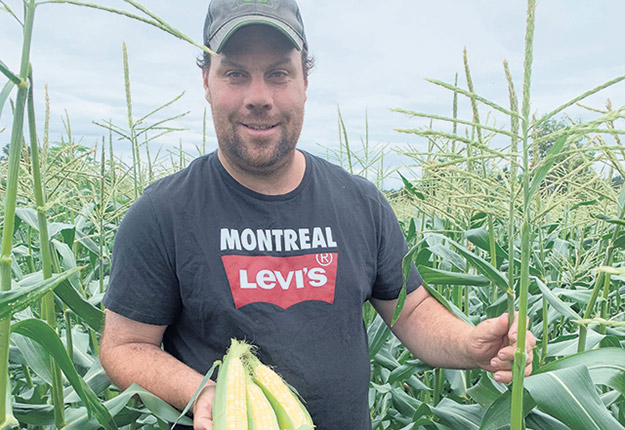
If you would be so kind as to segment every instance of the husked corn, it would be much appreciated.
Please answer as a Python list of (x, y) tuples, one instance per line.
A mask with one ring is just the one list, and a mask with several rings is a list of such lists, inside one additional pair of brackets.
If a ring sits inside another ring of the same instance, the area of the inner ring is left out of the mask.
[(218, 374), (215, 398), (213, 405), (213, 422), (214, 430), (248, 430), (247, 398), (246, 385), (246, 370), (241, 360), (241, 356), (249, 349), (243, 345), (233, 341), (230, 348), (221, 365)]
[(278, 374), (264, 364), (255, 356), (251, 345), (232, 339), (231, 345), (219, 368), (215, 397), (213, 404), (213, 422), (214, 430), (313, 430), (314, 426), (310, 415), (298, 397)]
[(248, 424), (249, 430), (280, 430), (274, 410), (260, 387), (249, 378), (248, 379), (246, 384), (247, 394), (247, 398)]
[(251, 357), (248, 361), (254, 380), (262, 389), (274, 409), (281, 430), (306, 430), (314, 428), (312, 420), (306, 409), (294, 392), (290, 389), (281, 377), (269, 367), (263, 364), (255, 357)]

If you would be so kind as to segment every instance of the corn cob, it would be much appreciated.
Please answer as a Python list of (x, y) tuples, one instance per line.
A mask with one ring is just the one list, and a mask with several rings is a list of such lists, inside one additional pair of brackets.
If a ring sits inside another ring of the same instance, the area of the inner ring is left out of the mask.
[(261, 363), (257, 357), (250, 355), (247, 361), (255, 382), (259, 385), (274, 409), (281, 430), (312, 430), (314, 427), (312, 420), (307, 410), (293, 391), (289, 388), (281, 377), (269, 367)]
[(249, 345), (237, 341), (233, 339), (230, 347), (219, 368), (215, 395), (215, 399), (213, 405), (213, 422), (214, 430), (248, 430), (248, 424), (246, 382), (246, 370), (242, 361), (242, 356), (249, 352)]
[(248, 375), (246, 383), (247, 397), (248, 427), (249, 430), (280, 430), (275, 413), (267, 398), (262, 390)]

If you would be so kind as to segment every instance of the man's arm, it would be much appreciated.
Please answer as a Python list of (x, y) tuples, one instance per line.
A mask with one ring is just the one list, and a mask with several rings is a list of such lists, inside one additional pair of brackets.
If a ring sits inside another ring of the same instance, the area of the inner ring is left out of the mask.
[[(141, 323), (124, 317), (107, 309), (105, 325), (100, 346), (100, 360), (109, 378), (122, 390), (134, 383), (138, 384), (178, 409), (183, 410), (201, 383), (204, 376), (161, 349), (162, 338), (166, 327)], [(193, 406), (195, 430), (212, 430), (211, 414), (214, 395), (214, 382), (208, 381), (206, 387)]]
[[(407, 295), (402, 312), (392, 330), (399, 339), (416, 357), (433, 366), (447, 368), (481, 368), (494, 373), (495, 380), (506, 383), (512, 380), (512, 364), (516, 344), (510, 345), (510, 341), (516, 342), (517, 321), (508, 329), (508, 315), (504, 314), (497, 318), (487, 319), (474, 327), (466, 323), (454, 315), (429, 294), (425, 288), (421, 287)], [(386, 300), (371, 299), (372, 304), (389, 326), (398, 300)], [(531, 372), (532, 350), (535, 345), (535, 337), (528, 331), (526, 346), (527, 355), (526, 376)]]

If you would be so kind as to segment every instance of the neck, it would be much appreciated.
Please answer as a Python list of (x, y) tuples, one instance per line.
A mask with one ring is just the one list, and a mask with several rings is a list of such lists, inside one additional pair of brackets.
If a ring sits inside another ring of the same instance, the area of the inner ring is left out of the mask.
[(296, 189), (301, 182), (304, 176), (306, 168), (306, 160), (304, 154), (297, 150), (293, 151), (292, 157), (282, 166), (274, 171), (259, 173), (243, 170), (236, 167), (233, 163), (229, 163), (227, 159), (222, 152), (218, 150), (218, 157), (222, 165), (231, 176), (239, 183), (249, 189), (258, 193), (268, 195), (279, 195), (286, 194)]

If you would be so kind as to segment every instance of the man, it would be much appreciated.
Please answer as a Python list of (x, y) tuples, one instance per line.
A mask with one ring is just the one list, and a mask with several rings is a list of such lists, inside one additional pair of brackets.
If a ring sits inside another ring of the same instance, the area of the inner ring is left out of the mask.
[[(367, 339), (362, 317), (362, 304), (368, 299), (388, 324), (391, 319), (402, 283), (401, 261), (407, 248), (393, 211), (380, 193), (369, 183), (296, 148), (303, 122), (308, 80), (307, 43), (300, 14), (294, 0), (213, 0), (209, 7), (204, 36), (206, 45), (217, 53), (202, 63), (205, 95), (211, 107), (219, 150), (194, 161), (189, 167), (150, 186), (128, 212), (117, 234), (109, 289), (105, 297), (106, 323), (101, 345), (101, 361), (111, 379), (120, 389), (136, 382), (178, 408), (185, 408), (212, 363), (223, 356), (231, 338), (245, 339), (257, 345), (261, 361), (271, 365), (301, 394), (319, 430), (363, 430), (371, 427), (368, 408), (369, 366)], [(392, 331), (418, 357), (434, 366), (461, 368), (481, 367), (495, 373), (495, 380), (510, 382), (515, 324), (509, 334), (507, 316), (488, 320), (473, 328), (456, 318), (428, 294), (416, 272), (407, 281), (409, 294), (402, 314)], [(213, 382), (209, 383), (193, 405), (194, 429), (212, 429)], [(527, 344), (529, 373), (534, 338), (530, 335)]]

